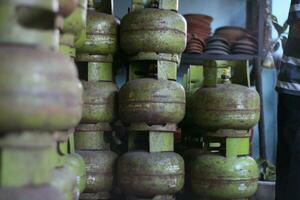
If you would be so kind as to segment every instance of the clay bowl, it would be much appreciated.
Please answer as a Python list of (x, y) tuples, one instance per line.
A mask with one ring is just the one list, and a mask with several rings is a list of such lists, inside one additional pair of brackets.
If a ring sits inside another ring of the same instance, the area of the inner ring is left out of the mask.
[(248, 41), (253, 43), (257, 45), (258, 43), (257, 39), (251, 35), (247, 34), (247, 35), (239, 40), (240, 41)]
[(205, 51), (205, 54), (222, 55), (228, 55), (230, 54), (224, 51), (218, 50), (207, 50), (209, 51)]
[(258, 49), (256, 48), (259, 47), (255, 44), (249, 41), (240, 40), (240, 41), (233, 43), (233, 48), (237, 47), (238, 46), (248, 46), (254, 48)]
[(210, 16), (201, 14), (188, 14), (184, 15), (184, 16), (188, 23), (189, 22), (193, 23), (193, 22), (197, 23), (198, 21), (205, 22), (210, 24), (213, 20), (214, 19)]
[(216, 50), (218, 50), (226, 52), (226, 53), (230, 53), (230, 50), (226, 48), (219, 46), (207, 46), (205, 49), (205, 51)]
[(206, 43), (213, 43), (217, 42), (222, 43), (227, 46), (228, 46), (229, 48), (230, 44), (225, 38), (217, 36), (212, 36), (214, 37), (209, 37), (206, 41)]
[(245, 47), (238, 47), (233, 49), (232, 48), (232, 52), (239, 52), (248, 51), (254, 53), (254, 54), (257, 53), (257, 49), (253, 48)]
[(246, 29), (239, 27), (228, 26), (219, 28), (215, 31), (215, 35), (218, 36), (225, 38), (229, 43), (233, 43), (247, 36), (248, 34)]
[(237, 51), (232, 51), (232, 54), (241, 54), (252, 55), (256, 55), (257, 53), (258, 52), (254, 52), (249, 50), (235, 50)]

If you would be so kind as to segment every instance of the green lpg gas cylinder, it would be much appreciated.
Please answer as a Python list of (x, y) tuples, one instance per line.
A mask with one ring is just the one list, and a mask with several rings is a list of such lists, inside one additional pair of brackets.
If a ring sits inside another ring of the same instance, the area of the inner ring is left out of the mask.
[(148, 124), (152, 124), (159, 125), (167, 123), (179, 123), (183, 118), (185, 114), (185, 92), (183, 87), (179, 84), (173, 81), (161, 80), (147, 78), (145, 79), (138, 79), (131, 81), (126, 84), (120, 89), (119, 96), (119, 112), (120, 118), (123, 123), (137, 123), (144, 122)]
[(81, 118), (82, 108), (82, 86), (77, 77), (77, 72), (73, 63), (67, 58), (59, 54), (41, 49), (30, 48), (5, 45), (2, 45), (0, 49), (0, 58), (1, 62), (0, 75), (0, 90), (2, 95), (0, 97), (0, 130), (3, 131), (37, 130), (41, 131), (62, 130), (66, 130), (77, 125)]
[(36, 46), (40, 46), (48, 48), (54, 48), (56, 49), (59, 42), (59, 33), (57, 29), (56, 20), (56, 14), (58, 11), (58, 4), (57, 0), (49, 0), (45, 1), (37, 0), (10, 0), (8, 1), (0, 1), (0, 42), (5, 43), (22, 44)]
[(221, 129), (235, 129), (246, 130), (251, 128), (258, 122), (260, 113), (260, 98), (257, 92), (251, 89), (244, 86), (233, 84), (227, 83), (222, 84), (218, 84), (214, 87), (205, 87), (200, 89), (196, 92), (194, 102), (195, 102), (194, 119), (195, 123), (200, 126), (206, 129), (212, 130)]
[(207, 61), (204, 65), (204, 87), (198, 90), (195, 95), (194, 104), (195, 105), (193, 114), (194, 122), (201, 127), (207, 130), (230, 129), (247, 130), (251, 128), (259, 121), (260, 111), (260, 96), (256, 91), (247, 87), (235, 84), (231, 84), (230, 79), (231, 75), (229, 70), (224, 70), (222, 77), (222, 83), (217, 85), (218, 75), (217, 77), (218, 67), (216, 61)]
[(100, 54), (102, 55), (113, 54), (116, 52), (117, 48), (117, 23), (114, 17), (111, 15), (96, 12), (95, 10), (89, 9), (88, 12), (87, 18), (87, 22), (86, 39), (83, 45), (77, 47), (78, 54), (79, 53)]
[(131, 196), (135, 196), (145, 198), (151, 198), (157, 195), (163, 195), (174, 194), (178, 192), (183, 188), (184, 182), (184, 162), (181, 156), (177, 154), (172, 152), (158, 153), (150, 153), (140, 151), (142, 152), (131, 152), (127, 153), (120, 157), (118, 163), (117, 167), (118, 175), (118, 185), (126, 195)]
[(82, 118), (81, 122), (86, 123), (92, 123), (105, 122), (110, 123), (115, 119), (116, 115), (116, 99), (118, 90), (116, 85), (112, 82), (106, 82), (86, 81), (82, 81), (84, 92), (83, 101), (84, 101)]
[(81, 155), (83, 158), (86, 164), (87, 178), (87, 184), (84, 193), (97, 193), (104, 198), (109, 197), (109, 192), (111, 191), (113, 184), (113, 180), (114, 166), (117, 158), (117, 154), (111, 151), (77, 151), (77, 153)]
[(246, 156), (240, 157), (231, 157), (227, 158), (222, 156), (211, 154), (206, 154), (204, 155), (200, 155), (196, 157), (191, 166), (191, 185), (192, 191), (195, 195), (206, 198), (230, 200), (235, 199), (245, 199), (251, 197), (256, 192), (258, 183), (258, 168), (255, 160), (250, 157)]
[(187, 27), (185, 19), (180, 15), (175, 12), (157, 9), (148, 8), (144, 9), (137, 10), (128, 14), (121, 20), (120, 37), (121, 47), (126, 53), (130, 55), (134, 55), (140, 52), (159, 53), (180, 54), (183, 52), (186, 46), (187, 38)]

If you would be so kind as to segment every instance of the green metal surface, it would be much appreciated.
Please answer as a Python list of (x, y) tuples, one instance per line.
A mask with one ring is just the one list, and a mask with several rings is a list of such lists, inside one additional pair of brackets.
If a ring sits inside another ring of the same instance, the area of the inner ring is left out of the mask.
[(215, 138), (211, 137), (209, 138), (205, 137), (205, 141), (206, 147), (210, 152), (219, 152), (223, 155), (228, 158), (233, 157), (241, 156), (250, 154), (250, 141), (249, 137), (247, 137), (239, 138), (240, 137), (232, 138), (228, 137), (224, 138)]
[(97, 125), (89, 124), (90, 125), (81, 124), (76, 128), (75, 137), (75, 148), (77, 151), (82, 150), (108, 150), (110, 149), (110, 145), (107, 138), (108, 133), (103, 130), (100, 129), (102, 128), (97, 128)]
[(84, 89), (83, 101), (84, 99), (82, 118), (81, 123), (90, 123), (107, 122), (107, 123), (111, 122), (115, 119), (116, 111), (116, 98), (118, 90), (116, 86), (113, 82), (101, 82), (91, 81), (87, 82), (82, 80), (82, 84)]
[(113, 81), (112, 63), (107, 63), (93, 62), (89, 62), (88, 65), (88, 81)]
[(76, 176), (76, 188), (79, 189), (78, 193), (82, 193), (84, 190), (86, 186), (86, 168), (85, 163), (83, 159), (79, 154), (75, 153), (70, 153), (72, 154), (67, 155), (65, 166), (66, 169), (71, 172)]
[(55, 159), (56, 157), (56, 163), (55, 167), (64, 167), (67, 159), (67, 155), (69, 154), (68, 142), (67, 140), (62, 142), (57, 142), (57, 145), (55, 150), (56, 154)]
[(209, 151), (214, 152), (219, 152), (226, 157), (235, 157), (239, 156), (248, 155), (250, 154), (250, 135), (251, 137), (250, 131), (232, 130), (228, 130), (222, 129), (215, 132), (204, 132), (203, 136), (205, 137), (205, 141), (206, 147)]
[(166, 153), (150, 153), (139, 151), (141, 152), (130, 152), (123, 155), (119, 158), (118, 165), (118, 185), (126, 195), (134, 195), (138, 197), (145, 197), (149, 198), (153, 197), (157, 195), (161, 195), (174, 194), (178, 192), (183, 188), (184, 182), (184, 162), (182, 158), (177, 154), (172, 152)]
[(88, 69), (87, 72), (87, 80), (90, 81), (113, 81), (113, 70), (112, 66), (113, 60), (113, 56), (111, 55), (92, 55), (85, 53), (80, 53), (82, 54), (77, 54), (76, 59), (78, 69), (79, 68), (83, 68), (80, 70), (85, 71), (87, 66)]
[(159, 125), (169, 123), (176, 123), (180, 122), (183, 118), (185, 113), (185, 95), (184, 88), (179, 84), (175, 82), (171, 81), (151, 79), (138, 79), (129, 82), (123, 86), (120, 90), (119, 95), (119, 117), (123, 123), (145, 122), (150, 125)]
[(170, 61), (159, 60), (155, 60), (155, 61), (150, 60), (150, 61), (135, 62), (131, 62), (129, 67), (128, 80), (129, 81), (141, 78), (154, 77), (155, 77), (160, 80), (172, 80), (176, 81), (177, 77), (177, 71), (178, 63)]
[(117, 48), (117, 42), (118, 44), (117, 37), (117, 24), (114, 17), (111, 15), (96, 12), (96, 11), (89, 9), (91, 10), (88, 10), (87, 18), (86, 39), (83, 45), (77, 47), (78, 54), (79, 53), (100, 54), (105, 55), (109, 54), (113, 54), (116, 52)]
[(65, 19), (64, 24), (63, 32), (72, 33), (75, 35), (75, 46), (77, 47), (83, 45), (84, 41), (86, 37), (86, 33), (87, 13), (87, 0), (78, 0), (77, 2), (77, 6), (75, 10), (70, 16)]
[(258, 168), (256, 162), (252, 158), (248, 157), (244, 157), (228, 158), (221, 156), (210, 154), (197, 156), (193, 162), (191, 168), (191, 182), (192, 192), (200, 197), (216, 199), (222, 199), (227, 200), (249, 198), (255, 193), (257, 189), (258, 179)]
[(22, 44), (34, 46), (41, 46), (45, 48), (57, 49), (59, 42), (59, 33), (56, 29), (56, 14), (58, 10), (58, 3), (54, 0), (43, 1), (37, 0), (12, 0), (8, 1), (0, 1), (0, 42), (3, 43), (18, 44)]
[(0, 75), (0, 90), (1, 94), (0, 101), (0, 131), (7, 131), (36, 130), (43, 131), (66, 130), (77, 125), (81, 117), (82, 107), (82, 86), (77, 77), (77, 72), (73, 63), (67, 58), (59, 54), (44, 50), (24, 47), (8, 46), (2, 45), (0, 49), (0, 58), (1, 62)]
[(54, 153), (55, 145), (53, 140), (51, 134), (47, 133), (37, 132), (24, 132), (20, 133), (10, 133), (2, 137), (0, 141), (0, 187), (12, 187), (35, 186), (48, 183), (50, 181), (53, 168), (55, 164), (55, 157)]
[(169, 152), (174, 151), (174, 133), (172, 132), (157, 132), (151, 131), (149, 134), (149, 152)]
[(81, 155), (85, 161), (86, 165), (87, 177), (87, 183), (86, 188), (84, 192), (87, 193), (96, 193), (100, 192), (104, 193), (108, 193), (111, 191), (113, 182), (114, 175), (113, 174), (114, 170), (114, 166), (118, 155), (111, 151), (77, 151), (77, 153)]
[(81, 131), (77, 131), (76, 134), (76, 149), (79, 150), (108, 150), (110, 145), (108, 144), (110, 143), (106, 142), (104, 137), (105, 135), (105, 133), (100, 131), (91, 131), (85, 132)]
[(128, 14), (121, 20), (120, 39), (122, 49), (129, 55), (134, 55), (140, 52), (170, 53), (171, 54), (181, 54), (184, 50), (186, 46), (187, 27), (185, 19), (180, 15), (174, 12), (157, 9), (148, 8), (135, 11)]
[(60, 41), (59, 52), (64, 55), (70, 57), (74, 60), (76, 56), (76, 50), (74, 44), (75, 38), (73, 34), (69, 34), (65, 33), (67, 34), (61, 34), (60, 37)]
[(173, 132), (161, 131), (130, 131), (128, 137), (128, 150), (130, 151), (139, 150), (143, 149), (149, 152), (167, 152), (174, 151), (174, 134)]
[(68, 143), (68, 153), (67, 158), (65, 164), (66, 169), (67, 169), (73, 173), (76, 177), (77, 184), (76, 186), (79, 191), (79, 193), (82, 193), (84, 190), (86, 186), (86, 167), (85, 163), (83, 159), (79, 154), (75, 153), (75, 141), (74, 134), (72, 134), (69, 136)]

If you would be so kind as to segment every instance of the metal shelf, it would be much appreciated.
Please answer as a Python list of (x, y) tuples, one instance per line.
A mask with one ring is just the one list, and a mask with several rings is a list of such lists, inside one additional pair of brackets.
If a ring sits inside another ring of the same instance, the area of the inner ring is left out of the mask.
[(190, 53), (183, 53), (182, 56), (181, 60), (181, 64), (185, 64), (198, 65), (202, 64), (204, 60), (234, 60), (238, 61), (249, 60), (254, 60), (258, 58), (258, 56), (256, 55), (245, 55), (241, 54), (227, 55), (216, 55), (208, 54), (202, 53), (204, 54), (200, 54), (194, 53), (196, 54)]

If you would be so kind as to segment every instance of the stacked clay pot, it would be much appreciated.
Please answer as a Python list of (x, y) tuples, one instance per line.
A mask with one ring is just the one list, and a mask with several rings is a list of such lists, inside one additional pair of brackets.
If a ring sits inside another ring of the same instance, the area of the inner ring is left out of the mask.
[(113, 67), (112, 69), (113, 55), (117, 49), (117, 24), (113, 16), (108, 14), (98, 12), (95, 8), (93, 1), (89, 1), (88, 4), (86, 35), (81, 44), (77, 46), (77, 50), (76, 61), (84, 91), (84, 102), (81, 123), (76, 127), (75, 136), (75, 146), (76, 152), (82, 156), (86, 164), (87, 177), (86, 178), (86, 187), (79, 199), (84, 200), (111, 199), (110, 193), (113, 187), (114, 171), (114, 165), (118, 155), (110, 150), (110, 142), (108, 139), (112, 131), (110, 124), (116, 119), (116, 98), (118, 91), (117, 87), (113, 81)]
[[(2, 92), (0, 100), (0, 107), (1, 115), (0, 120), (2, 136), (0, 140), (1, 157), (0, 176), (0, 193), (1, 199), (42, 199), (46, 197), (50, 200), (69, 200), (76, 199), (76, 194), (72, 192), (77, 190), (75, 176), (71, 171), (66, 170), (65, 176), (60, 176), (60, 180), (71, 183), (70, 188), (63, 190), (52, 185), (57, 158), (56, 143), (54, 136), (55, 130), (68, 130), (77, 125), (81, 118), (82, 106), (82, 87), (77, 77), (76, 67), (69, 58), (56, 52), (59, 45), (59, 35), (57, 15), (60, 11), (56, 0), (44, 1), (35, 0), (31, 1), (22, 0), (2, 1), (0, 7), (6, 12), (1, 12), (0, 39), (1, 74), (2, 76), (0, 85)], [(64, 16), (68, 15), (71, 11), (67, 11)], [(66, 137), (65, 132), (60, 135)], [(70, 176), (66, 177), (68, 172)]]
[(186, 14), (184, 16), (187, 21), (187, 27), (188, 35), (187, 46), (185, 51), (189, 53), (202, 53), (206, 45), (206, 39), (210, 36), (211, 32), (211, 22), (213, 21), (212, 17), (206, 15), (196, 14)]

